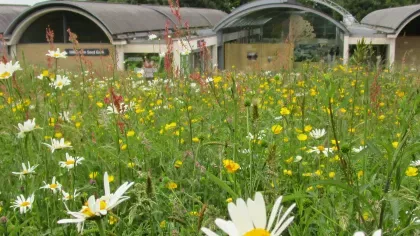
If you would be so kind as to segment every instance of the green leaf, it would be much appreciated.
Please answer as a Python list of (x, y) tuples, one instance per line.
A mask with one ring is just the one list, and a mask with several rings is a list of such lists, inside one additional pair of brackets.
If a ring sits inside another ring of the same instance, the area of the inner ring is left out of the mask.
[(229, 193), (232, 198), (238, 198), (238, 195), (223, 181), (214, 175), (207, 171), (206, 173), (207, 177), (224, 190)]

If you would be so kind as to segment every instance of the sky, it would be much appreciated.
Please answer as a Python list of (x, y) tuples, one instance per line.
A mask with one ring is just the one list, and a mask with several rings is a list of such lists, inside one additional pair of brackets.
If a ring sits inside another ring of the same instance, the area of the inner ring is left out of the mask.
[(33, 5), (39, 2), (46, 1), (44, 0), (0, 0), (0, 4), (12, 4), (29, 5)]

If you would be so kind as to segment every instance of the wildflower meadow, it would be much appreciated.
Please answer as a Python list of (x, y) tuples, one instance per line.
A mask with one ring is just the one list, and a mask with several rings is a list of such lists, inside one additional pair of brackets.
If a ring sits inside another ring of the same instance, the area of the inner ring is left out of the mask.
[(304, 64), (299, 69), (243, 73), (232, 68), (222, 71), (215, 69), (199, 73), (191, 73), (186, 70), (161, 71), (153, 80), (146, 80), (141, 73), (118, 72), (113, 65), (102, 70), (86, 66), (82, 59), (80, 70), (71, 71), (60, 69), (69, 60), (81, 60), (55, 48), (43, 55), (52, 62), (50, 67), (43, 68), (21, 61), (6, 60), (0, 64), (1, 94), (0, 98), (1, 155), (0, 234), (5, 235), (219, 235), (241, 236), (298, 235), (419, 235), (420, 158), (419, 93), (420, 83), (419, 72), (404, 68), (376, 68), (357, 60), (345, 65)]

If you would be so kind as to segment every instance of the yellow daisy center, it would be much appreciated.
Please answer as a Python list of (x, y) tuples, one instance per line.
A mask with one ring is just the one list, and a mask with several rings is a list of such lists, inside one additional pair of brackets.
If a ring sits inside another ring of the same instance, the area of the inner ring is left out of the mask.
[(30, 173), (26, 170), (23, 170), (22, 172), (23, 174), (27, 174)]
[(325, 150), (325, 147), (321, 145), (322, 146), (319, 146), (317, 147), (320, 152), (321, 150), (321, 152)]
[(75, 160), (69, 159), (71, 160), (67, 160), (66, 162), (66, 165), (71, 165), (75, 163)]
[(244, 236), (270, 236), (271, 234), (267, 230), (259, 228), (255, 228), (257, 229), (254, 229), (244, 234)]
[(54, 189), (58, 187), (58, 185), (54, 183), (55, 184), (51, 184), (48, 186), (52, 189)]
[(30, 202), (26, 201), (21, 203), (20, 204), (21, 207), (26, 207), (30, 205)]
[(61, 55), (58, 53), (54, 53), (54, 57), (59, 57)]
[(7, 72), (5, 72), (1, 74), (0, 73), (0, 78), (5, 79), (10, 77), (12, 75), (10, 73), (6, 71)]
[(83, 207), (81, 213), (88, 216), (88, 217), (92, 217), (96, 215), (93, 213), (89, 207)]
[(102, 210), (106, 209), (107, 205), (105, 201), (103, 200), (101, 200), (100, 203), (100, 210)]
[(63, 81), (62, 83), (61, 81), (57, 83), (57, 86), (63, 86)]

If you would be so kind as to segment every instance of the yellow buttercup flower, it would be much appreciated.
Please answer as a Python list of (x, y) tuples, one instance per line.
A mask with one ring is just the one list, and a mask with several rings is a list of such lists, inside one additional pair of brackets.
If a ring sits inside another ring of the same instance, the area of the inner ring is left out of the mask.
[(128, 168), (133, 168), (135, 165), (135, 163), (133, 162), (129, 162), (127, 165)]
[(291, 113), (289, 109), (285, 107), (283, 107), (282, 109), (281, 107), (280, 114), (283, 115), (289, 115)]
[(92, 172), (89, 174), (89, 178), (91, 179), (95, 179), (97, 177), (98, 173), (99, 172)]
[(227, 201), (225, 202), (229, 203), (233, 201), (233, 199), (231, 198), (229, 198), (225, 200)]
[(399, 142), (395, 141), (396, 142), (392, 142), (392, 146), (395, 148), (397, 148), (399, 144)]
[(408, 167), (405, 173), (407, 175), (405, 176), (413, 177), (418, 175), (418, 168), (414, 167)]
[(97, 102), (96, 105), (100, 108), (102, 108), (104, 104), (101, 102)]
[(299, 141), (306, 141), (308, 136), (305, 134), (302, 133), (298, 135), (297, 138)]
[(283, 128), (279, 125), (273, 125), (271, 129), (273, 133), (277, 135), (278, 134), (280, 134)]
[(165, 125), (165, 130), (169, 130), (173, 129), (178, 125), (174, 122), (170, 123)]
[(357, 176), (359, 180), (364, 174), (364, 171), (361, 170), (357, 172)]
[(283, 170), (283, 174), (285, 175), (292, 176), (292, 170), (285, 170), (287, 169)]
[(184, 163), (180, 160), (177, 160), (174, 165), (175, 168), (180, 168), (183, 164)]
[(171, 182), (168, 183), (167, 186), (168, 189), (173, 190), (177, 188), (178, 186), (176, 183), (171, 181)]
[(113, 180), (115, 179), (113, 175), (109, 175), (108, 178), (108, 180), (110, 183), (115, 181)]
[(110, 214), (108, 221), (109, 224), (112, 225), (114, 225), (117, 221), (118, 223), (118, 219), (115, 217), (111, 215)]
[(135, 131), (130, 130), (130, 131), (127, 132), (127, 137), (131, 137), (135, 135)]
[(304, 131), (306, 132), (310, 132), (312, 130), (312, 126), (311, 125), (307, 125), (304, 127)]
[(240, 165), (232, 160), (226, 159), (224, 161), (223, 159), (223, 164), (225, 168), (226, 168), (229, 173), (235, 173), (239, 168), (240, 170)]

